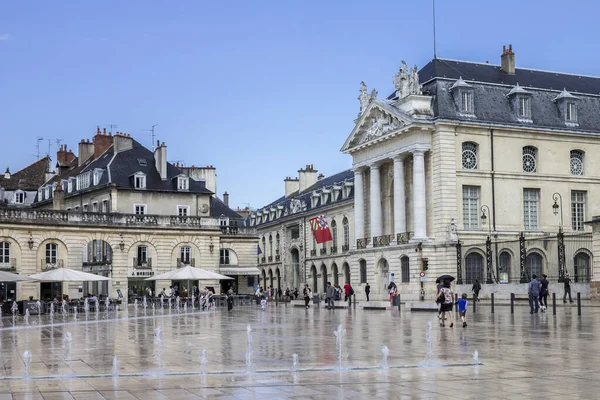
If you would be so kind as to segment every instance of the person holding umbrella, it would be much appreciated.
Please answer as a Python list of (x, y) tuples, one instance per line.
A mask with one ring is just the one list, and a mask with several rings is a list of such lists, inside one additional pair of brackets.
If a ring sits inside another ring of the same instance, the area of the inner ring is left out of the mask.
[(450, 325), (451, 329), (453, 326), (453, 314), (454, 298), (453, 293), (451, 289), (451, 283), (454, 279), (454, 277), (447, 275), (441, 275), (435, 282), (442, 281), (442, 288), (438, 292), (436, 296), (436, 302), (439, 302), (441, 304), (440, 309), (442, 314), (441, 319), (440, 325), (445, 327), (446, 313), (450, 314), (449, 315)]

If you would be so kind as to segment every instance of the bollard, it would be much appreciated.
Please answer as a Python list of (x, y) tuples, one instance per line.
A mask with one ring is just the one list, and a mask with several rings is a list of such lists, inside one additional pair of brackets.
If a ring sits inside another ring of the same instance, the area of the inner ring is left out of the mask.
[(556, 293), (552, 293), (552, 305), (553, 315), (556, 315)]
[(401, 311), (401, 299), (400, 294), (397, 294), (398, 298), (398, 311)]
[(278, 296), (276, 293), (275, 298), (276, 306), (278, 306)]
[(577, 294), (577, 308), (578, 316), (581, 316), (581, 294), (579, 291)]
[(473, 313), (476, 313), (477, 309), (477, 301), (474, 295), (473, 308)]
[(494, 311), (494, 293), (491, 293), (491, 312), (493, 315)]
[(514, 314), (514, 305), (515, 295), (516, 294), (512, 293), (510, 295), (510, 300), (511, 314)]
[(458, 313), (458, 294), (455, 293), (455, 300), (454, 298), (456, 312)]

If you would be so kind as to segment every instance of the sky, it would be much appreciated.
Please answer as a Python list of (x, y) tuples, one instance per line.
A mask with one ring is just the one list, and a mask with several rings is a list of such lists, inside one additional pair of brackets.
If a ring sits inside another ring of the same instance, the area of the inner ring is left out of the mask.
[[(393, 91), (392, 78), (403, 61), (420, 68), (433, 58), (432, 3), (427, 0), (370, 2), (349, 0), (165, 1), (63, 1), (0, 1), (0, 167), (8, 166), (14, 172), (35, 161), (37, 137), (43, 138), (39, 145), (43, 156), (49, 151), (55, 161), (58, 138), (75, 152), (80, 139), (93, 137), (97, 126), (131, 134), (135, 139), (150, 148), (152, 124), (159, 140), (167, 145), (168, 160), (193, 165), (213, 165), (217, 170), (217, 195), (230, 192), (230, 206), (258, 208), (284, 195), (284, 177), (297, 175), (297, 170), (310, 163), (326, 176), (351, 168), (351, 157), (339, 151), (351, 131), (359, 109), (359, 85), (362, 80), (383, 98)], [(436, 0), (437, 57), (499, 64), (502, 45), (513, 44), (517, 68), (532, 68), (600, 76), (600, 54), (592, 43), (600, 34), (596, 16), (599, 6), (593, 1), (516, 0), (492, 1), (470, 0)]]

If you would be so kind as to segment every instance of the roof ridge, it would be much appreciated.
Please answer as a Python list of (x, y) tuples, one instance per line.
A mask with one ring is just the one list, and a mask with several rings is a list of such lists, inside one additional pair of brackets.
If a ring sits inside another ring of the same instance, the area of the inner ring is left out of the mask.
[(39, 159), (28, 165), (13, 173), (11, 173), (11, 175), (15, 175), (41, 162), (42, 161), (47, 160), (45, 159), (51, 160), (51, 158), (47, 155), (44, 157)]

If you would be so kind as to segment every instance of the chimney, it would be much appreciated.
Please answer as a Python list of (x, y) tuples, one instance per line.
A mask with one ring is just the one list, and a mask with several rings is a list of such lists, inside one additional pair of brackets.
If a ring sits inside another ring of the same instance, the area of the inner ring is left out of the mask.
[(61, 145), (59, 150), (57, 152), (57, 162), (59, 166), (68, 166), (75, 158), (75, 154), (69, 149), (68, 151), (66, 145)]
[(285, 184), (285, 197), (289, 197), (291, 195), (295, 192), (299, 191), (299, 181), (296, 177), (296, 179), (290, 177), (286, 177), (284, 180)]
[(318, 180), (319, 181), (320, 181), (325, 178), (324, 174), (320, 173), (317, 178)]
[(97, 158), (109, 148), (113, 143), (113, 138), (111, 133), (107, 134), (105, 127), (102, 134), (98, 128), (97, 134), (94, 137), (93, 141), (94, 147), (94, 158)]
[(217, 193), (216, 170), (213, 166), (200, 167), (196, 167), (193, 165), (190, 167), (180, 167), (181, 170), (191, 178), (197, 181), (205, 182), (205, 187), (213, 193)]
[(224, 192), (223, 195), (223, 201), (226, 206), (229, 207), (229, 194), (226, 192)]
[(157, 145), (154, 152), (155, 164), (157, 170), (162, 180), (167, 180), (167, 153), (166, 146), (164, 142), (161, 144), (157, 140)]
[(299, 177), (299, 191), (302, 192), (317, 182), (317, 169), (316, 171), (311, 163), (310, 165), (306, 165), (305, 169), (301, 169), (298, 171)]
[(7, 166), (6, 171), (4, 175), (4, 179), (8, 179), (7, 180), (11, 178), (11, 173), (10, 175), (9, 166), (8, 168)]
[(505, 73), (511, 75), (515, 75), (515, 55), (512, 49), (512, 44), (510, 44), (508, 49), (506, 49), (506, 46), (503, 46), (503, 52), (501, 56), (501, 70)]
[(60, 211), (64, 211), (66, 208), (65, 197), (63, 189), (60, 181), (59, 180), (55, 189), (52, 197), (53, 203), (53, 210)]
[(114, 148), (115, 153), (116, 153), (127, 150), (132, 149), (133, 145), (133, 140), (131, 137), (124, 133), (118, 132), (116, 132), (113, 138)]
[(80, 166), (94, 154), (94, 144), (90, 143), (89, 139), (85, 141), (83, 140), (79, 143), (78, 148), (78, 166)]

